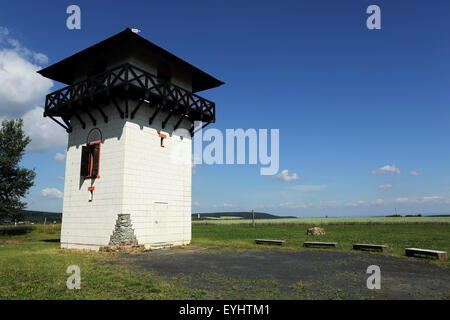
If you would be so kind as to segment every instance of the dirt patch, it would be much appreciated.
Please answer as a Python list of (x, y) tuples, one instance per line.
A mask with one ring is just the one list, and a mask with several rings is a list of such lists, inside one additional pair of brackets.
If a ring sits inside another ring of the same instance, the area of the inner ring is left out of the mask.
[(23, 241), (19, 240), (13, 239), (8, 239), (10, 240), (0, 240), (0, 243), (9, 244), (17, 244)]
[[(108, 262), (112, 264), (123, 264), (131, 267), (152, 272), (194, 289), (204, 290), (204, 298), (225, 299), (450, 299), (450, 269), (414, 259), (405, 259), (364, 252), (344, 252), (317, 250), (304, 251), (208, 249), (192, 248), (159, 250), (142, 254), (122, 255), (125, 259)], [(371, 265), (378, 265), (381, 270), (381, 290), (369, 290), (366, 284), (368, 276), (367, 269)]]

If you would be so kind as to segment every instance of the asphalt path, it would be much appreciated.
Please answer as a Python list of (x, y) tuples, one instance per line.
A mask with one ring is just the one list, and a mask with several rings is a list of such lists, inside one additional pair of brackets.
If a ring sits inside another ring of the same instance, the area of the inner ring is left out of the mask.
[[(365, 252), (346, 252), (316, 249), (295, 251), (289, 250), (244, 250), (189, 247), (182, 249), (165, 249), (139, 254), (122, 255), (120, 259), (110, 261), (111, 264), (121, 264), (150, 272), (174, 281), (181, 285), (197, 290), (201, 293), (200, 298), (213, 299), (445, 299), (450, 300), (450, 269), (415, 258), (403, 258)], [(367, 272), (368, 267), (372, 265), (378, 266), (380, 270), (380, 289), (368, 289), (367, 280), (372, 274)]]

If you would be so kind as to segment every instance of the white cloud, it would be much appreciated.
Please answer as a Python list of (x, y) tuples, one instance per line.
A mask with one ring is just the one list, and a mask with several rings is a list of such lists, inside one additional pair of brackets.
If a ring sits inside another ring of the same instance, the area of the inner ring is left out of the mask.
[(429, 201), (438, 200), (442, 198), (439, 196), (424, 196), (423, 199), (425, 201)]
[(351, 207), (356, 207), (359, 205), (357, 203), (353, 202), (347, 202), (349, 203), (345, 203), (344, 206)]
[(24, 131), (33, 139), (27, 147), (27, 152), (43, 152), (47, 150), (51, 147), (54, 147), (60, 149), (65, 149), (67, 146), (67, 134), (64, 129), (48, 118), (43, 118), (43, 113), (44, 109), (40, 107), (36, 107), (29, 111), (23, 116), (24, 124)]
[(349, 202), (343, 203), (339, 201), (335, 200), (330, 200), (328, 201), (322, 201), (314, 203), (310, 202), (309, 203), (303, 202), (304, 203), (294, 202), (285, 202), (280, 204), (276, 206), (272, 206), (269, 208), (274, 209), (282, 208), (287, 209), (296, 209), (319, 208), (327, 208), (350, 207), (356, 207), (365, 205), (365, 201), (361, 200), (354, 202)]
[(36, 52), (27, 48), (23, 47), (19, 41), (10, 37), (10, 33), (8, 29), (4, 27), (0, 26), (0, 43), (3, 47), (7, 46), (9, 50), (12, 50), (16, 52), (20, 55), (27, 59), (35, 60), (36, 63), (41, 64), (48, 64), (48, 58), (45, 54)]
[(10, 33), (8, 29), (0, 26), (0, 119), (24, 118), (24, 131), (32, 140), (27, 149), (28, 152), (43, 152), (52, 147), (63, 149), (66, 148), (67, 136), (64, 130), (51, 120), (43, 117), (44, 108), (38, 107), (44, 103), (46, 95), (54, 83), (36, 72), (42, 68), (40, 65), (48, 63), (48, 58), (45, 54), (35, 52), (22, 46), (19, 41), (10, 37)]
[(409, 175), (414, 176), (418, 176), (421, 174), (419, 172), (415, 171), (411, 171), (410, 170)]
[(54, 160), (57, 162), (63, 162), (65, 159), (65, 154), (57, 152), (54, 157)]
[(386, 165), (384, 166), (374, 170), (372, 170), (372, 174), (374, 175), (382, 173), (383, 174), (389, 173), (393, 173), (400, 174), (400, 170), (394, 165)]
[(225, 203), (221, 204), (215, 204), (211, 207), (216, 208), (229, 208), (233, 207), (233, 205), (228, 203)]
[(288, 171), (287, 169), (280, 172), (280, 173), (272, 177), (274, 178), (274, 179), (286, 181), (298, 180), (299, 178), (296, 173), (293, 173), (290, 177)]
[(360, 201), (352, 201), (344, 203), (344, 206), (347, 207), (356, 207), (365, 206), (366, 204), (367, 203), (363, 200), (358, 200)]
[(279, 208), (297, 209), (302, 208), (304, 209), (309, 207), (309, 205), (304, 203), (285, 202), (284, 202), (277, 206)]
[(197, 201), (196, 200), (193, 204), (195, 207), (199, 207), (200, 205), (201, 204)]
[(384, 200), (382, 199), (377, 199), (370, 202), (373, 204), (383, 204), (384, 202)]
[(0, 43), (2, 43), (6, 41), (6, 43), (8, 38), (9, 32), (9, 30), (7, 28), (0, 26)]
[(63, 181), (64, 181), (64, 177), (60, 176), (58, 176), (57, 179)]
[(39, 53), (34, 53), (33, 57), (36, 62), (41, 65), (48, 64), (48, 58), (45, 54)]
[(310, 203), (309, 206), (312, 207), (312, 206), (319, 207), (340, 207), (344, 205), (339, 201), (337, 200), (329, 200), (327, 201), (321, 201), (317, 203), (314, 204)]
[(53, 82), (49, 79), (45, 78), (36, 72), (42, 68), (33, 64), (25, 59), (16, 52), (8, 49), (0, 49), (0, 116), (11, 118), (20, 117), (29, 110), (34, 107), (41, 104), (45, 101), (45, 97), (49, 90), (53, 86)]
[(392, 187), (392, 185), (390, 184), (382, 184), (384, 185), (379, 185), (378, 188), (381, 189), (391, 189)]
[(41, 195), (45, 198), (50, 199), (62, 199), (63, 197), (63, 193), (57, 189), (55, 188), (46, 188), (41, 191)]
[(368, 202), (362, 200), (356, 201), (350, 201), (344, 202), (337, 200), (310, 202), (285, 202), (277, 205), (265, 206), (263, 208), (272, 210), (277, 209), (296, 210), (300, 211), (303, 209), (308, 209), (308, 213), (318, 209), (325, 210), (360, 210), (364, 209), (366, 212), (368, 207), (375, 210), (381, 210), (387, 207), (401, 204), (406, 205), (420, 205), (421, 210), (435, 210), (433, 206), (441, 204), (450, 204), (450, 198), (446, 198), (441, 196), (427, 196), (416, 198), (404, 197), (400, 197), (389, 199), (383, 199), (379, 198)]
[(348, 202), (344, 204), (344, 206), (351, 207), (357, 207), (366, 205), (365, 201), (361, 200), (354, 202)]
[(300, 191), (320, 191), (326, 188), (328, 186), (326, 185), (295, 185), (297, 186), (293, 186), (289, 188)]

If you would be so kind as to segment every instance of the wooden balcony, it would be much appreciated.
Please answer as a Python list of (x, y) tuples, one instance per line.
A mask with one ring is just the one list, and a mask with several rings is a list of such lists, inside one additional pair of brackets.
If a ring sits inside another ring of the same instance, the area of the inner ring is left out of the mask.
[[(177, 122), (174, 129), (178, 127), (183, 119), (187, 119), (192, 123), (191, 134), (193, 134), (193, 121), (205, 122), (204, 126), (215, 122), (215, 107), (214, 103), (130, 64), (126, 63), (120, 66), (49, 94), (46, 97), (44, 116), (49, 117), (71, 133), (72, 127), (70, 121), (71, 117), (75, 115), (85, 129), (87, 120), (95, 126), (98, 120), (108, 121), (108, 116), (101, 107), (112, 102), (122, 119), (133, 118), (140, 108), (149, 106), (154, 107), (154, 111), (149, 120), (149, 126), (161, 110), (168, 114), (162, 122), (163, 129), (171, 117), (177, 117)], [(101, 115), (101, 119), (94, 118), (92, 110), (98, 110)], [(129, 101), (136, 101), (131, 107)]]

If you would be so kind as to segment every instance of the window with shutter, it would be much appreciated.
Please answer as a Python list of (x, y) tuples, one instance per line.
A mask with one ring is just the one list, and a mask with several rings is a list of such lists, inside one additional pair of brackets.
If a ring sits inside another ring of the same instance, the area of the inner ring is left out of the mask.
[(99, 177), (100, 147), (101, 141), (91, 143), (87, 146), (82, 146), (81, 164), (80, 175), (86, 179), (98, 179)]
[(80, 173), (81, 177), (88, 177), (90, 174), (90, 151), (88, 147), (86, 146), (82, 146), (81, 160), (81, 164)]
[(93, 178), (97, 178), (98, 177), (99, 169), (99, 155), (100, 145), (99, 143), (95, 143), (90, 145), (91, 157), (92, 161), (91, 172), (90, 176)]

